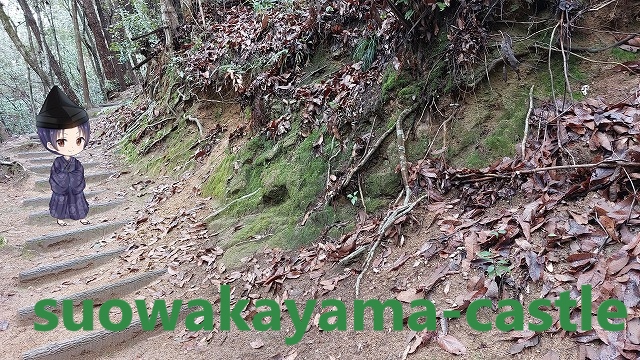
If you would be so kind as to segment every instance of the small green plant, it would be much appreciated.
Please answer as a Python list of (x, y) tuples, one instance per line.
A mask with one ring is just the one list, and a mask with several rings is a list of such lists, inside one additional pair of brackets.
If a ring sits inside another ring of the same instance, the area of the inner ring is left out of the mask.
[(262, 13), (266, 11), (272, 9), (275, 4), (276, 0), (254, 0), (253, 2), (253, 6), (254, 12), (258, 13)]
[[(483, 259), (492, 263), (487, 267), (486, 271), (489, 278), (501, 277), (506, 274), (510, 272), (510, 265), (508, 260), (501, 257), (497, 260), (495, 255), (489, 251), (482, 251), (477, 254), (479, 258)], [(499, 236), (501, 234), (500, 231), (505, 231), (503, 230), (496, 231), (491, 232), (492, 236), (495, 232), (495, 236)], [(502, 234), (506, 233), (506, 231), (503, 233)]]
[(7, 244), (7, 241), (5, 237), (4, 236), (0, 236), (0, 248), (1, 248)]
[(356, 191), (351, 194), (348, 194), (347, 197), (354, 206), (355, 206), (358, 200), (358, 191)]
[(614, 47), (616, 48), (611, 49), (611, 53), (614, 59), (619, 62), (624, 62), (636, 60), (638, 58), (638, 54), (620, 49), (621, 48)]
[(374, 60), (376, 52), (377, 46), (377, 36), (372, 36), (370, 37), (365, 37), (359, 40), (358, 44), (354, 52), (353, 57), (354, 61), (362, 61), (362, 69), (366, 70), (370, 67)]

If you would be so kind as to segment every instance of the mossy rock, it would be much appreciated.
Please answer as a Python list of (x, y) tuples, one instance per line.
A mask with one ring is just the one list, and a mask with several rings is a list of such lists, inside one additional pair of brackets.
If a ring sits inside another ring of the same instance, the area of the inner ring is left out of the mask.
[(262, 196), (262, 201), (265, 205), (270, 206), (274, 206), (282, 203), (286, 201), (289, 197), (289, 192), (286, 185), (282, 184), (279, 184), (265, 191)]
[(241, 176), (232, 176), (228, 181), (226, 189), (226, 195), (229, 196), (235, 196), (245, 190), (247, 186), (247, 181), (245, 177)]
[(365, 195), (372, 198), (391, 197), (395, 197), (401, 190), (401, 178), (400, 174), (392, 172), (381, 172), (368, 175), (364, 183), (364, 188), (363, 190)]

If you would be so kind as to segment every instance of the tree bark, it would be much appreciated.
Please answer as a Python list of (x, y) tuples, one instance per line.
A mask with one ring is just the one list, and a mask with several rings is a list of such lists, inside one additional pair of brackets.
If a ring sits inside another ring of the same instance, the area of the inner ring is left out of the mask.
[[(175, 49), (178, 45), (177, 33), (177, 29), (180, 24), (180, 19), (182, 18), (180, 8), (176, 6), (176, 1), (172, 0), (162, 0), (161, 7), (162, 17), (165, 28), (165, 45)], [(179, 0), (178, 0), (177, 4), (179, 7)]]
[(84, 105), (86, 108), (90, 108), (92, 105), (90, 99), (87, 76), (86, 71), (84, 60), (81, 37), (79, 29), (78, 18), (78, 11), (77, 2), (72, 1), (72, 18), (76, 45), (77, 51), (79, 70), (82, 82)]
[(58, 60), (62, 66), (64, 63), (61, 54), (60, 48), (55, 25), (55, 20), (53, 16), (52, 9), (50, 4), (48, 4), (49, 10), (50, 11), (46, 14), (49, 16), (48, 20), (51, 27), (54, 42), (58, 58)]
[(31, 67), (41, 80), (46, 88), (50, 88), (52, 85), (51, 79), (38, 62), (36, 58), (32, 56), (22, 42), (19, 37), (15, 29), (15, 26), (9, 16), (5, 13), (3, 4), (0, 2), (0, 19), (7, 34), (20, 54), (28, 65)]
[(72, 87), (71, 86), (67, 76), (61, 68), (51, 51), (47, 43), (42, 36), (32, 12), (31, 9), (25, 0), (18, 0), (18, 2), (23, 11), (28, 25), (33, 33), (36, 40), (45, 51), (51, 68), (56, 75), (63, 89), (71, 100), (77, 103), (79, 100)]
[(123, 90), (126, 86), (122, 69), (115, 60), (114, 54), (110, 51), (101, 25), (94, 6), (93, 0), (79, 0), (87, 21), (88, 26), (92, 33), (94, 38), (97, 50), (105, 77), (109, 81), (117, 82), (118, 90)]
[(97, 51), (95, 47), (95, 41), (94, 41), (86, 23), (86, 19), (83, 17), (79, 17), (82, 22), (82, 39), (85, 46), (91, 55), (91, 63), (98, 79), (100, 88), (102, 93), (106, 95), (105, 77), (101, 65), (99, 57)]

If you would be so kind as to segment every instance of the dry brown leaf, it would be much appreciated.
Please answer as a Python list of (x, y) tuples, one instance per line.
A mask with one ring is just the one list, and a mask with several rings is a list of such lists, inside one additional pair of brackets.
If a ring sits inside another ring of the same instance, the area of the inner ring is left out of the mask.
[(422, 291), (417, 290), (413, 288), (409, 288), (408, 290), (402, 291), (396, 295), (396, 299), (402, 302), (409, 303), (414, 300), (420, 299), (424, 299), (424, 295)]
[(437, 337), (437, 341), (441, 348), (450, 353), (457, 355), (464, 355), (467, 351), (465, 346), (456, 338), (451, 335), (446, 335)]

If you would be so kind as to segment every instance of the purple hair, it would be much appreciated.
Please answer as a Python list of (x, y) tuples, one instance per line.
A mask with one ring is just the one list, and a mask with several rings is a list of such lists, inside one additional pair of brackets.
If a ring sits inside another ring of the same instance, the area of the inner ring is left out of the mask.
[[(65, 129), (52, 129), (37, 127), (37, 132), (40, 140), (45, 149), (55, 154), (61, 155), (56, 151), (51, 150), (47, 147), (47, 143), (51, 143), (52, 147), (57, 148), (57, 141), (58, 137)], [(88, 143), (90, 136), (90, 130), (89, 121), (88, 121), (78, 126), (81, 136), (85, 138), (85, 148)]]

